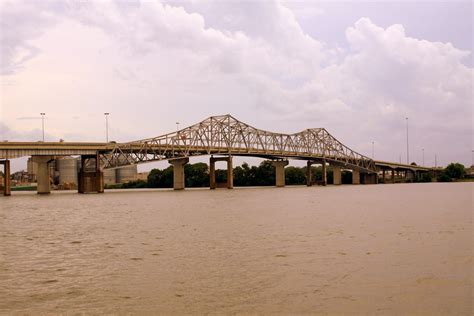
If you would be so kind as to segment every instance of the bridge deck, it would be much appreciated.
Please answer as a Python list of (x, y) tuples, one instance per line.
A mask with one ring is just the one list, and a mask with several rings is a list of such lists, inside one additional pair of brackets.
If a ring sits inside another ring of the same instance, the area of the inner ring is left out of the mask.
[[(36, 155), (58, 156), (108, 154), (110, 153), (119, 145), (124, 146), (123, 149), (127, 154), (132, 153), (138, 155), (145, 152), (145, 146), (141, 143), (132, 143), (122, 144), (108, 143), (86, 142), (0, 142), (0, 158), (7, 159)], [(271, 159), (278, 158), (284, 158), (308, 160), (320, 160), (325, 159), (329, 161), (343, 166), (344, 164), (337, 161), (337, 157), (325, 156), (303, 155), (299, 153), (277, 150), (258, 150), (254, 149), (250, 152), (239, 147), (232, 148), (214, 147), (179, 145), (165, 145), (147, 144), (146, 149), (147, 154), (154, 152), (158, 154), (164, 154), (161, 158), (154, 160), (180, 158), (180, 156), (165, 155), (168, 153), (181, 152), (186, 151), (190, 156), (194, 156), (216, 154), (231, 154), (235, 156), (252, 156)], [(427, 171), (431, 170), (431, 168), (381, 161), (374, 161), (376, 167), (388, 169)], [(142, 162), (148, 162), (145, 158)]]

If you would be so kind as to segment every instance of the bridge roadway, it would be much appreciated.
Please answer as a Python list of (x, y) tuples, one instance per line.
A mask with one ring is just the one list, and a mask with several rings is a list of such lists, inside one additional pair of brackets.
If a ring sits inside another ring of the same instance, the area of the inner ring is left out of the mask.
[(232, 169), (232, 156), (250, 156), (271, 159), (276, 171), (276, 186), (285, 186), (284, 166), (288, 164), (288, 159), (298, 159), (307, 161), (307, 185), (313, 184), (310, 165), (319, 163), (323, 169), (322, 185), (327, 183), (326, 165), (331, 165), (334, 176), (334, 184), (341, 184), (341, 169), (352, 170), (352, 183), (378, 183), (378, 173), (382, 172), (383, 180), (387, 170), (392, 172), (391, 179), (394, 180), (394, 172), (401, 172), (407, 176), (415, 177), (422, 172), (429, 172), (431, 168), (389, 162), (375, 161), (354, 151), (343, 144), (322, 128), (306, 129), (298, 133), (290, 134), (275, 133), (255, 128), (236, 119), (230, 115), (210, 117), (198, 123), (178, 131), (152, 138), (127, 143), (49, 142), (0, 142), (0, 164), (4, 165), (5, 175), (4, 194), (9, 196), (10, 159), (27, 156), (31, 156), (38, 167), (38, 193), (50, 193), (50, 187), (48, 163), (58, 156), (81, 156), (78, 189), (80, 193), (93, 192), (103, 192), (103, 169), (113, 168), (167, 159), (174, 167), (174, 189), (184, 189), (184, 165), (188, 162), (190, 157), (210, 155), (210, 177), (211, 189), (215, 187), (215, 162), (221, 160), (227, 161), (228, 182), (226, 187), (233, 188)]

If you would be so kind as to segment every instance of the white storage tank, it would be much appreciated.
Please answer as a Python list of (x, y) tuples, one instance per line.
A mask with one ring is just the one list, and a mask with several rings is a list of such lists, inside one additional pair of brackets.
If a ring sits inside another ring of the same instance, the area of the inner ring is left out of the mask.
[(124, 183), (137, 180), (137, 165), (130, 165), (120, 168), (116, 169), (116, 179), (117, 183)]
[(116, 169), (105, 169), (103, 170), (104, 178), (104, 184), (115, 184), (116, 182)]
[(76, 184), (77, 186), (78, 180), (78, 160), (75, 158), (68, 157), (66, 158), (62, 158), (56, 159), (56, 169), (59, 174), (59, 184), (66, 184), (64, 183), (72, 184)]

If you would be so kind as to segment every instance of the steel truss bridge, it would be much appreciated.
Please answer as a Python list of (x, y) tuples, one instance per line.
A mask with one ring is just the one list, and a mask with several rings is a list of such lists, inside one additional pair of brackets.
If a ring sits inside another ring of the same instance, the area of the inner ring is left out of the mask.
[[(178, 160), (187, 160), (191, 157), (209, 155), (238, 156), (250, 156), (272, 159), (275, 163), (292, 159), (306, 160), (309, 166), (313, 163), (321, 163), (324, 169), (327, 163), (338, 169), (338, 175), (341, 169), (349, 169), (358, 174), (365, 174), (372, 177), (380, 170), (385, 174), (385, 170), (392, 170), (392, 180), (394, 170), (405, 172), (429, 172), (431, 168), (387, 162), (376, 161), (351, 149), (339, 141), (323, 128), (306, 129), (300, 132), (292, 134), (275, 133), (256, 128), (240, 121), (230, 115), (223, 115), (210, 117), (196, 124), (174, 132), (151, 138), (126, 143), (48, 142), (0, 142), (0, 163), (5, 165), (5, 170), (9, 169), (9, 159), (25, 156), (31, 156), (40, 164), (47, 166), (49, 157), (62, 156), (82, 156), (81, 164), (86, 167), (88, 158), (95, 160), (95, 175), (87, 175), (100, 183), (100, 169), (118, 168), (129, 165), (164, 160), (169, 160), (175, 167), (179, 168)], [(280, 164), (276, 173), (282, 174), (283, 170)], [(46, 189), (49, 193), (49, 182)], [(311, 179), (310, 174), (306, 178)]]
[(376, 167), (373, 160), (356, 152), (343, 144), (330, 134), (323, 128), (307, 129), (298, 133), (292, 134), (276, 133), (258, 129), (240, 121), (229, 115), (210, 117), (198, 123), (175, 132), (152, 138), (127, 143), (115, 144), (111, 150), (100, 157), (105, 168), (110, 168), (153, 161), (207, 155), (250, 156), (273, 159), (284, 159), (288, 158), (320, 161), (324, 160), (331, 163), (366, 172), (376, 172)]

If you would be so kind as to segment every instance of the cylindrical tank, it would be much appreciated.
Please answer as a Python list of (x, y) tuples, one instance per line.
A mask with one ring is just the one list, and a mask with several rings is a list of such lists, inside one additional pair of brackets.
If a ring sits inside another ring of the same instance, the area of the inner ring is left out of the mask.
[(37, 172), (37, 164), (33, 162), (32, 158), (30, 157), (27, 162), (27, 171), (29, 175), (36, 176)]
[(116, 171), (116, 177), (117, 183), (124, 183), (137, 180), (137, 165), (130, 165), (125, 167), (119, 168)]
[(59, 184), (69, 183), (70, 184), (76, 184), (77, 186), (78, 180), (78, 176), (77, 172), (78, 168), (78, 163), (77, 159), (73, 158), (61, 158), (56, 160), (56, 169), (59, 173)]
[(116, 182), (116, 169), (105, 169), (103, 170), (104, 178), (104, 184), (115, 184)]

